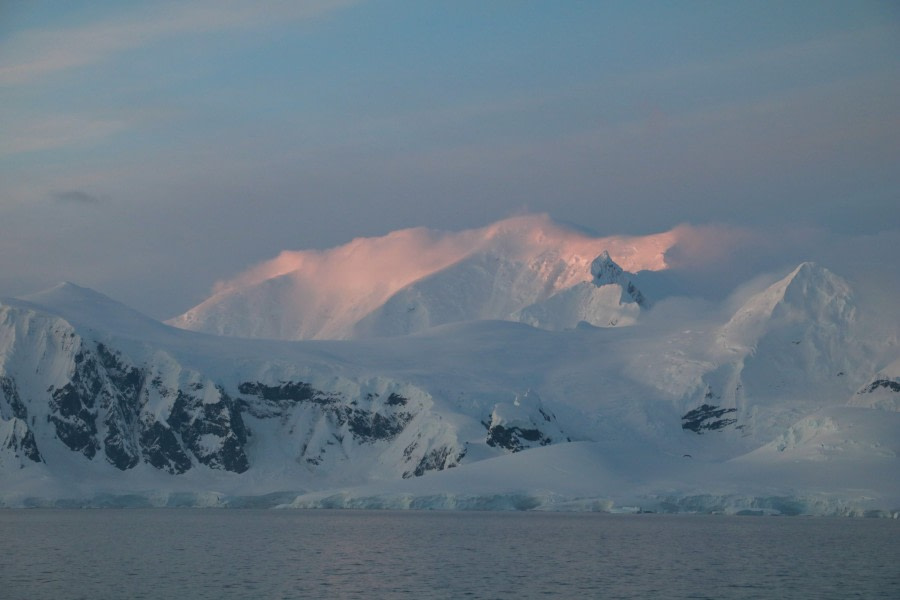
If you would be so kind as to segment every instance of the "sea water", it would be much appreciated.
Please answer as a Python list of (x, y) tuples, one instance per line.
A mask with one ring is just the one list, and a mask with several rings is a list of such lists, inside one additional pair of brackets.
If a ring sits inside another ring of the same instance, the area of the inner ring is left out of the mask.
[(0, 597), (7, 599), (138, 598), (733, 598), (900, 598), (900, 522), (882, 519), (751, 517), (699, 515), (634, 515), (471, 512), (183, 509), (61, 510), (0, 510)]

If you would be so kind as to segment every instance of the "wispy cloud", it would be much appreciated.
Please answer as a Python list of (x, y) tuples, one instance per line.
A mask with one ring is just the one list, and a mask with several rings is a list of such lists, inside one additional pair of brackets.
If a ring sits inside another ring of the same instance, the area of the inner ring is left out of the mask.
[(717, 79), (777, 72), (795, 74), (799, 68), (827, 60), (838, 61), (856, 55), (871, 57), (888, 55), (896, 49), (896, 27), (891, 24), (887, 24), (836, 32), (809, 39), (789, 42), (771, 46), (753, 48), (739, 54), (708, 55), (698, 59), (679, 63), (660, 69), (633, 72), (622, 76), (617, 85), (634, 87), (645, 86), (655, 86), (668, 82), (684, 83), (699, 80)]
[(94, 194), (89, 193), (83, 190), (74, 189), (70, 190), (59, 191), (52, 194), (53, 199), (58, 202), (73, 205), (96, 205), (104, 202), (105, 198)]
[(89, 144), (108, 137), (125, 129), (130, 125), (125, 119), (105, 119), (71, 115), (48, 115), (39, 117), (27, 118), (19, 122), (7, 123), (3, 128), (0, 137), (0, 157), (32, 152), (48, 150), (79, 144)]
[(105, 60), (119, 52), (143, 46), (168, 36), (219, 31), (231, 29), (256, 27), (267, 23), (311, 19), (355, 3), (355, 0), (305, 0), (297, 2), (282, 2), (274, 1), (249, 3), (230, 0), (213, 1), (203, 0), (189, 3), (152, 3), (152, 9), (122, 17), (71, 28), (27, 30), (13, 37), (0, 46), (0, 85), (10, 86), (31, 83), (55, 72), (96, 63)]

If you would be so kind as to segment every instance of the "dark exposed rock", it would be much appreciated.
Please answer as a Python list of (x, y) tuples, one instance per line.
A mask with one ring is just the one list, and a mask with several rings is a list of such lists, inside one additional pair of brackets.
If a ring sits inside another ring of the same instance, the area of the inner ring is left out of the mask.
[(457, 453), (454, 448), (446, 446), (442, 446), (432, 450), (424, 455), (414, 469), (403, 473), (402, 478), (407, 479), (413, 476), (421, 476), (429, 471), (438, 471), (454, 467), (462, 460), (466, 453), (465, 449), (461, 452)]
[(14, 379), (7, 376), (0, 376), (0, 400), (5, 400), (9, 413), (2, 409), (0, 404), (0, 419), (6, 413), (12, 415), (12, 426), (10, 434), (6, 441), (6, 448), (10, 450), (17, 456), (22, 456), (34, 462), (44, 462), (38, 447), (34, 435), (28, 425), (28, 416), (27, 409), (20, 396)]
[(139, 416), (142, 402), (141, 393), (147, 377), (145, 370), (129, 365), (125, 359), (102, 343), (98, 343), (96, 347), (99, 364), (103, 371), (107, 384), (100, 393), (101, 402), (107, 410), (104, 422), (106, 433), (103, 442), (104, 452), (108, 461), (121, 470), (127, 470), (139, 464), (142, 455), (140, 444), (140, 427)]
[(388, 416), (358, 409), (345, 408), (347, 421), (351, 433), (361, 442), (372, 442), (382, 440), (391, 440), (401, 432), (412, 418), (412, 414), (401, 412)]
[(43, 459), (38, 449), (33, 433), (24, 420), (14, 417), (12, 421), (12, 425), (10, 434), (6, 440), (5, 448), (12, 451), (18, 457), (22, 456), (34, 462), (43, 462)]
[(101, 447), (97, 438), (98, 430), (97, 422), (99, 409), (105, 409), (107, 433), (104, 441), (110, 443), (106, 456), (109, 461), (120, 468), (129, 468), (137, 464), (137, 444), (131, 432), (139, 410), (138, 400), (143, 376), (140, 370), (127, 365), (104, 345), (98, 343), (96, 354), (82, 347), (74, 355), (75, 366), (69, 382), (60, 388), (50, 390), (51, 398), (49, 404), (52, 413), (47, 417), (55, 426), (58, 438), (71, 449), (82, 453), (88, 458), (93, 458)]
[(403, 455), (405, 459), (410, 459), (418, 446), (418, 441), (413, 441), (403, 450)]
[(630, 280), (627, 284), (626, 289), (628, 296), (632, 298), (639, 306), (643, 307), (647, 307), (647, 300), (643, 294)]
[(682, 429), (693, 431), (700, 434), (704, 431), (709, 431), (720, 430), (726, 427), (734, 424), (737, 420), (733, 418), (722, 418), (724, 415), (737, 412), (735, 408), (722, 408), (708, 404), (704, 404), (699, 407), (687, 412), (682, 418)]
[(605, 251), (593, 261), (591, 265), (591, 271), (594, 285), (599, 286), (610, 284), (617, 284), (623, 287), (623, 295), (627, 295), (632, 300), (643, 308), (649, 308), (650, 304), (642, 293), (634, 284), (619, 265), (612, 260), (607, 251)]
[(488, 420), (481, 422), (487, 430), (486, 442), (488, 446), (500, 448), (513, 453), (538, 446), (545, 446), (556, 442), (571, 441), (559, 428), (555, 415), (544, 406), (539, 396), (530, 390), (521, 395), (517, 394), (514, 403), (499, 403), (495, 405)]
[(10, 377), (4, 376), (0, 376), (0, 391), (5, 399), (11, 410), (13, 416), (23, 420), (27, 420), (27, 409), (20, 397), (14, 380)]
[[(193, 466), (192, 454), (199, 463), (212, 468), (238, 472), (246, 471), (250, 466), (244, 450), (247, 434), (238, 405), (221, 388), (217, 389), (218, 402), (204, 402), (203, 383), (194, 382), (185, 386), (185, 390), (167, 390), (159, 376), (151, 378), (147, 370), (130, 364), (119, 352), (102, 343), (97, 343), (95, 352), (82, 348), (74, 355), (74, 368), (69, 382), (60, 388), (50, 390), (50, 414), (47, 419), (55, 425), (57, 437), (71, 449), (93, 458), (101, 448), (100, 437), (106, 460), (118, 469), (125, 470), (132, 468), (143, 460), (155, 467), (176, 474), (185, 472)], [(174, 404), (166, 422), (160, 424), (153, 415), (141, 415), (148, 393), (149, 388), (164, 398), (175, 395)], [(299, 395), (303, 387), (286, 387), (288, 394)], [(98, 422), (101, 418), (105, 435), (99, 436)]]
[(80, 452), (88, 458), (93, 458), (99, 448), (99, 442), (95, 439), (96, 431), (96, 427), (93, 422), (81, 423), (74, 423), (62, 420), (52, 416), (48, 418), (55, 426), (57, 435), (61, 441), (74, 451)]
[(392, 392), (385, 403), (389, 406), (405, 406), (409, 400), (400, 395)]
[(114, 418), (115, 413), (111, 412), (106, 419), (107, 430), (107, 434), (104, 439), (104, 450), (108, 461), (121, 470), (126, 470), (132, 468), (138, 464), (140, 460), (140, 455), (136, 446), (130, 438), (127, 431), (121, 431), (119, 424), (119, 420)]
[[(264, 419), (277, 418), (285, 422), (295, 422), (297, 414), (303, 414), (302, 421), (307, 429), (306, 434), (290, 429), (290, 434), (300, 436), (302, 442), (297, 461), (313, 468), (328, 464), (330, 454), (346, 458), (350, 444), (359, 445), (391, 442), (404, 432), (416, 415), (416, 411), (410, 409), (410, 400), (399, 393), (393, 392), (384, 396), (370, 392), (360, 396), (349, 398), (337, 393), (319, 390), (304, 382), (280, 381), (276, 386), (257, 382), (242, 382), (237, 389), (244, 397), (239, 400), (239, 406), (255, 417)], [(444, 457), (420, 458), (416, 451), (417, 445), (414, 441), (407, 446), (404, 456), (406, 464), (414, 466), (406, 472), (408, 476), (444, 466), (453, 462), (453, 456)]]
[(142, 430), (140, 440), (143, 458), (155, 468), (165, 470), (172, 474), (181, 474), (191, 468), (192, 464), (190, 459), (185, 453), (172, 430), (159, 422), (155, 421)]
[(511, 427), (506, 427), (498, 424), (493, 426), (488, 426), (487, 444), (490, 446), (503, 448), (512, 452), (517, 452), (526, 448), (522, 441), (537, 442), (542, 446), (549, 445), (553, 441), (547, 437), (538, 429), (523, 429), (515, 426)]
[(295, 403), (308, 401), (320, 404), (333, 404), (339, 400), (334, 396), (317, 390), (307, 383), (299, 381), (297, 382), (282, 382), (278, 385), (272, 386), (256, 382), (244, 382), (238, 385), (238, 389), (241, 394), (256, 396), (263, 400), (278, 402), (289, 401)]
[(26, 429), (25, 433), (21, 439), (20, 443), (20, 447), (26, 457), (34, 462), (44, 462), (42, 457), (38, 449), (33, 433), (30, 429)]
[(137, 396), (143, 384), (144, 374), (141, 369), (126, 364), (123, 359), (113, 352), (102, 343), (97, 343), (97, 352), (100, 362), (105, 371), (108, 378), (115, 388), (122, 396), (131, 397)]
[[(99, 443), (96, 439), (97, 430), (96, 421), (96, 413), (94, 409), (96, 395), (99, 390), (99, 381), (94, 372), (90, 372), (81, 376), (73, 376), (72, 381), (61, 388), (52, 391), (49, 404), (51, 412), (47, 419), (54, 424), (58, 438), (73, 451), (80, 452), (89, 458), (93, 458), (99, 448)], [(93, 364), (86, 360), (80, 364)], [(76, 374), (81, 373), (76, 369)]]
[[(93, 460), (99, 455), (118, 470), (130, 470), (143, 462), (171, 474), (181, 474), (199, 465), (241, 474), (251, 467), (244, 447), (250, 434), (244, 422), (244, 413), (259, 418), (278, 418), (291, 425), (290, 435), (298, 435), (305, 451), (296, 459), (312, 466), (331, 463), (326, 453), (338, 452), (348, 457), (349, 444), (389, 443), (402, 434), (416, 415), (418, 405), (400, 393), (370, 393), (349, 399), (338, 393), (322, 391), (303, 381), (282, 381), (272, 384), (248, 381), (238, 384), (239, 395), (229, 395), (223, 387), (186, 369), (174, 379), (154, 363), (141, 365), (131, 361), (128, 356), (108, 342), (86, 342), (69, 335), (72, 362), (68, 379), (47, 388), (48, 425), (66, 447)], [(41, 462), (35, 436), (27, 426), (28, 408), (35, 399), (21, 398), (13, 376), (0, 376), (0, 418), (18, 420), (3, 443), (15, 445), (15, 455)], [(404, 458), (411, 475), (455, 465), (461, 455), (451, 450), (434, 450), (422, 457), (422, 448)], [(308, 432), (293, 432), (294, 423), (302, 423)]]
[(879, 388), (884, 388), (889, 390), (892, 392), (900, 393), (900, 382), (887, 379), (879, 379), (874, 381), (867, 386), (860, 390), (859, 394), (875, 392), (874, 391)]
[(255, 396), (261, 400), (277, 404), (282, 409), (281, 412), (260, 410), (258, 406), (248, 406), (248, 410), (255, 416), (262, 418), (283, 416), (293, 403), (310, 403), (318, 407), (320, 418), (325, 418), (337, 428), (345, 427), (357, 442), (366, 443), (391, 440), (401, 433), (414, 415), (395, 408), (407, 405), (408, 399), (393, 392), (383, 403), (383, 413), (378, 410), (378, 396), (370, 393), (365, 399), (373, 406), (371, 410), (359, 408), (360, 403), (357, 399), (348, 400), (337, 394), (321, 391), (304, 382), (280, 382), (279, 385), (272, 386), (257, 382), (244, 382), (238, 385), (239, 393)]
[[(190, 395), (179, 390), (171, 413), (167, 421), (172, 429), (179, 432), (185, 445), (201, 463), (213, 468), (242, 473), (250, 467), (243, 446), (246, 441), (246, 432), (242, 418), (233, 401), (221, 388), (217, 388), (219, 399), (216, 403), (205, 402), (203, 398)], [(209, 447), (210, 436), (215, 440), (215, 447)]]

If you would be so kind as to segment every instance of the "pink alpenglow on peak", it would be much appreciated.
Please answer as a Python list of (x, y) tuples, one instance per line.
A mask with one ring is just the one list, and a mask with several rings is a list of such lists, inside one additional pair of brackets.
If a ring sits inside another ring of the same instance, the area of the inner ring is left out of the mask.
[[(282, 339), (347, 339), (362, 335), (407, 333), (450, 322), (477, 319), (505, 319), (514, 312), (592, 278), (591, 263), (604, 252), (627, 272), (666, 270), (666, 253), (693, 229), (683, 227), (649, 236), (591, 236), (558, 224), (544, 214), (509, 218), (482, 228), (450, 233), (421, 228), (394, 231), (382, 237), (360, 238), (328, 250), (287, 251), (217, 285), (211, 298), (169, 322), (177, 327), (231, 336)], [(395, 321), (403, 314), (416, 312), (414, 320), (398, 324), (372, 323), (385, 318)], [(393, 300), (391, 315), (380, 315), (379, 310)], [(466, 285), (474, 287), (473, 293), (464, 294)], [(435, 298), (444, 298), (437, 307)], [(438, 292), (447, 287), (450, 293)]]

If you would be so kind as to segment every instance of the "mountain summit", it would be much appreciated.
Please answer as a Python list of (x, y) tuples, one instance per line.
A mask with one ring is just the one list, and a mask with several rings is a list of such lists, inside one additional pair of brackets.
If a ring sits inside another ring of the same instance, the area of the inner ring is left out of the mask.
[(597, 327), (610, 327), (630, 325), (635, 323), (642, 309), (650, 308), (650, 303), (632, 281), (631, 274), (627, 273), (612, 259), (606, 250), (591, 262), (590, 268), (591, 280), (578, 283), (551, 296), (545, 300), (528, 306), (512, 314), (510, 318), (542, 329), (557, 330), (571, 329), (585, 323)]
[[(613, 260), (629, 271), (665, 269), (665, 253), (677, 240), (674, 231), (641, 237), (593, 237), (557, 224), (545, 216), (525, 216), (503, 220), (487, 227), (450, 234), (423, 229), (407, 229), (376, 238), (360, 238), (332, 250), (287, 252), (221, 285), (213, 296), (169, 323), (177, 327), (228, 336), (282, 339), (342, 339), (402, 335), (449, 323), (485, 319), (510, 319), (512, 314), (592, 278), (590, 262), (605, 255), (607, 263), (598, 265), (603, 283), (620, 283), (621, 271), (616, 276)], [(640, 304), (643, 298), (630, 298)]]
[[(785, 277), (749, 299), (721, 329), (721, 338), (724, 344), (733, 347), (751, 347), (760, 343), (765, 336), (772, 335), (797, 339), (809, 328), (830, 330), (851, 327), (856, 321), (856, 312), (850, 287), (846, 282), (828, 270), (814, 263), (804, 262)], [(797, 328), (807, 328), (803, 332)]]
[(604, 251), (601, 255), (594, 260), (591, 265), (591, 273), (594, 285), (598, 287), (611, 284), (619, 284), (623, 289), (623, 294), (625, 294), (634, 302), (643, 308), (649, 308), (650, 304), (641, 292), (634, 284), (628, 276), (627, 278), (622, 268), (612, 260), (608, 252)]
[(822, 400), (835, 394), (849, 398), (862, 382), (871, 375), (873, 362), (868, 344), (857, 327), (856, 309), (850, 285), (831, 271), (807, 261), (801, 264), (785, 277), (749, 298), (715, 334), (716, 338), (710, 351), (719, 363), (719, 367), (704, 375), (692, 404), (721, 412), (719, 423), (740, 427), (747, 438), (767, 439), (803, 414), (818, 410), (827, 403)]

